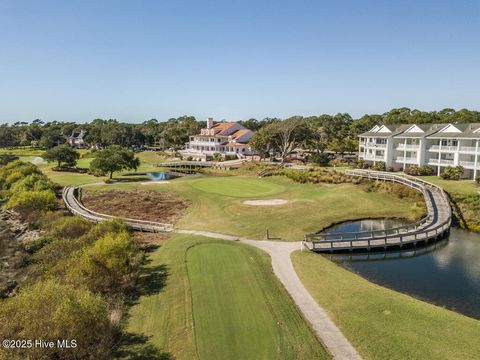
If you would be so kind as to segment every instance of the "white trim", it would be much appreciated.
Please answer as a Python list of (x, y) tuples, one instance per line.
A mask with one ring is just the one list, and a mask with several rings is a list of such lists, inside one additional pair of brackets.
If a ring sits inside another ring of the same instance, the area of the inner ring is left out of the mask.
[(439, 133), (461, 133), (463, 132), (452, 124), (448, 124), (448, 125), (440, 130)]
[(423, 130), (415, 124), (412, 125), (412, 126), (407, 129), (404, 133), (425, 133), (425, 131)]

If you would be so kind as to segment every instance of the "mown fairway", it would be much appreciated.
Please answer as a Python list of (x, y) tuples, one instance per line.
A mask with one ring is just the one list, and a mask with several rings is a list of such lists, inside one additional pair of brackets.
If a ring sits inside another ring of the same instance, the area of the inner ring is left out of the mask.
[[(127, 329), (132, 334), (142, 334), (149, 337), (148, 343), (173, 356), (177, 359), (324, 359), (328, 357), (323, 348), (306, 324), (284, 289), (272, 272), (269, 257), (261, 251), (244, 245), (200, 237), (175, 235), (151, 255), (143, 280), (151, 284), (130, 311)], [(156, 288), (152, 286), (151, 275), (160, 271), (166, 271), (166, 279), (156, 283)]]
[(462, 315), (427, 303), (374, 284), (353, 273), (338, 266), (319, 254), (295, 252), (292, 257), (296, 271), (306, 288), (316, 300), (329, 314), (332, 319), (365, 359), (463, 359), (478, 359), (480, 352), (480, 321)]

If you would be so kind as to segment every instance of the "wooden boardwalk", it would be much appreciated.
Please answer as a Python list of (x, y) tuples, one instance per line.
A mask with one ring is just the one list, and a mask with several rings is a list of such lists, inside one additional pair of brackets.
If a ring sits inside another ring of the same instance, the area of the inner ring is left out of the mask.
[[(93, 222), (99, 222), (105, 220), (110, 220), (118, 217), (98, 213), (86, 208), (79, 200), (81, 189), (78, 187), (70, 186), (66, 186), (63, 191), (62, 196), (64, 202), (68, 210), (75, 215), (77, 215), (87, 219)], [(135, 230), (147, 232), (170, 232), (174, 230), (173, 225), (164, 223), (135, 219), (123, 218), (121, 219)]]
[(399, 183), (421, 192), (424, 196), (428, 212), (428, 215), (415, 223), (400, 227), (380, 230), (337, 233), (330, 233), (324, 232), (305, 235), (305, 244), (310, 250), (318, 252), (331, 252), (362, 251), (400, 249), (406, 246), (415, 247), (419, 244), (426, 244), (432, 241), (442, 238), (449, 233), (451, 222), (451, 209), (445, 192), (439, 187), (433, 184), (417, 178), (384, 172), (361, 170), (349, 170), (346, 174), (379, 181), (389, 181)]

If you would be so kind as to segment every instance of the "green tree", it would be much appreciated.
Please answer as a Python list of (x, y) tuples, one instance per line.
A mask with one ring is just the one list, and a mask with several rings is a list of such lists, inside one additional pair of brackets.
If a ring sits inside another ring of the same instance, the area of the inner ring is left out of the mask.
[(112, 179), (114, 171), (115, 172), (123, 170), (137, 169), (140, 164), (139, 159), (135, 157), (134, 152), (116, 145), (112, 145), (105, 149), (96, 152), (95, 157), (90, 164), (90, 170), (95, 173), (101, 172), (109, 174), (109, 179)]
[(267, 127), (263, 127), (250, 139), (249, 144), (256, 154), (257, 153), (260, 157), (262, 159), (268, 156), (270, 151), (273, 147), (273, 138)]
[(62, 285), (55, 281), (50, 280), (45, 282), (40, 282), (24, 289), (16, 296), (2, 302), (0, 309), (0, 339), (42, 339), (48, 341), (56, 341), (60, 339), (76, 340), (77, 344), (76, 348), (64, 349), (58, 347), (48, 348), (34, 347), (25, 349), (19, 348), (12, 349), (0, 348), (0, 358), (13, 359), (108, 359), (112, 345), (112, 331), (107, 304), (100, 297), (82, 289), (73, 289), (66, 285)]
[(62, 163), (68, 166), (72, 166), (76, 165), (76, 162), (79, 157), (79, 153), (73, 148), (68, 144), (64, 144), (62, 145), (56, 146), (46, 151), (43, 156), (46, 161), (51, 162), (57, 162), (57, 167), (61, 167)]

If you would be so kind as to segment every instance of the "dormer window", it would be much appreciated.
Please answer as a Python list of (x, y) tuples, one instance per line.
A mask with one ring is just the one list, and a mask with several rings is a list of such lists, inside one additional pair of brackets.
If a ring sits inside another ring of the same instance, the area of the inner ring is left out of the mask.
[(214, 135), (214, 131), (212, 128), (210, 131), (211, 136), (212, 135)]
[(201, 135), (204, 135), (205, 134), (205, 130), (203, 129), (201, 129)]

